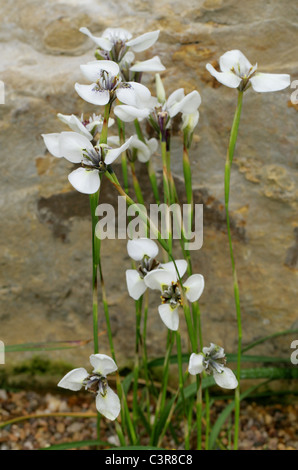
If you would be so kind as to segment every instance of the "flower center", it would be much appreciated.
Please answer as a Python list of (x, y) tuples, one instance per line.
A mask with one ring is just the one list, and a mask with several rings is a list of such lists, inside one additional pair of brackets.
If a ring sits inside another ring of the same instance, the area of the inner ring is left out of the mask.
[(163, 286), (163, 290), (161, 296), (162, 304), (168, 303), (173, 309), (180, 305), (182, 305), (182, 301), (180, 289), (177, 283), (171, 282), (173, 283), (169, 286)]
[(118, 85), (121, 81), (121, 79), (118, 75), (116, 76), (111, 75), (110, 73), (104, 70), (101, 70), (100, 76), (98, 80), (97, 79), (97, 83), (100, 89), (108, 90), (109, 91), (113, 91)]
[(141, 278), (143, 279), (148, 273), (149, 272), (157, 268), (161, 264), (157, 260), (153, 258), (149, 258), (149, 257), (145, 255), (142, 260), (140, 265), (139, 265), (137, 269)]
[(212, 374), (215, 370), (215, 372), (222, 373), (226, 364), (226, 356), (219, 351), (215, 348), (214, 348), (210, 351), (205, 353), (204, 362), (205, 369), (208, 374)]
[(100, 172), (104, 173), (106, 171), (107, 167), (104, 161), (103, 156), (103, 148), (99, 147), (100, 148), (87, 149), (83, 149), (83, 155), (86, 161), (83, 161), (82, 164), (83, 167), (88, 170), (88, 169), (92, 170), (96, 169)]
[(106, 396), (108, 384), (106, 377), (100, 375), (95, 373), (90, 375), (84, 380), (83, 385), (85, 386), (85, 390), (89, 391), (90, 393), (95, 394), (99, 393), (104, 397)]

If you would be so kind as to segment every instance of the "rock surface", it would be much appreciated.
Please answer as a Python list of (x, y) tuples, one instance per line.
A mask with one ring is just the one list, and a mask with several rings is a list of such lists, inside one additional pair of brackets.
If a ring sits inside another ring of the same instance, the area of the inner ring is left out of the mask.
[[(255, 0), (245, 3), (234, 0), (191, 0), (187, 3), (163, 1), (146, 2), (135, 0), (120, 1), (36, 0), (9, 0), (1, 4), (0, 11), (3, 24), (0, 34), (1, 48), (0, 79), (5, 83), (5, 104), (0, 106), (1, 190), (1, 263), (0, 286), (1, 291), (0, 338), (6, 344), (92, 338), (91, 253), (89, 201), (87, 196), (75, 192), (66, 179), (71, 166), (68, 162), (55, 159), (46, 150), (40, 134), (67, 130), (56, 116), (58, 112), (69, 114), (94, 113), (94, 107), (82, 101), (74, 90), (74, 83), (83, 80), (79, 66), (93, 59), (94, 45), (78, 28), (84, 25), (98, 35), (107, 27), (122, 27), (131, 31), (134, 36), (157, 29), (161, 30), (159, 41), (151, 48), (138, 56), (142, 61), (158, 54), (167, 70), (161, 75), (168, 94), (181, 86), (187, 93), (197, 88), (202, 97), (199, 122), (190, 154), (196, 202), (204, 204), (204, 245), (193, 256), (194, 271), (205, 275), (206, 286), (200, 302), (205, 343), (218, 342), (229, 352), (236, 352), (237, 331), (228, 245), (225, 227), (223, 178), (226, 148), (236, 102), (236, 92), (218, 84), (205, 69), (206, 62), (216, 63), (220, 56), (229, 49), (239, 49), (264, 72), (290, 73), (293, 81), (297, 75), (297, 6), (295, 0), (270, 0), (261, 5)], [(243, 344), (278, 331), (297, 328), (297, 274), (298, 260), (297, 221), (297, 108), (290, 101), (292, 90), (288, 89), (277, 93), (258, 94), (250, 90), (246, 93), (232, 173), (231, 205), (234, 243), (243, 315)], [(130, 267), (125, 240), (106, 240), (102, 249), (104, 271), (116, 351), (124, 360), (134, 353), (134, 340), (128, 345), (135, 324), (134, 301), (127, 296), (124, 270)], [(148, 329), (149, 354), (163, 354), (167, 331), (159, 319), (156, 309), (157, 296), (151, 295)], [(295, 334), (273, 340), (254, 350), (267, 354), (290, 356)], [(92, 350), (88, 348), (48, 353), (54, 358), (62, 357), (84, 366)], [(173, 171), (179, 184), (181, 177), (181, 135), (178, 131), (173, 144)], [(101, 350), (108, 351), (104, 317), (100, 312)], [(106, 183), (102, 191), (103, 201), (116, 203), (117, 196)], [(144, 74), (144, 82), (155, 95), (154, 74)], [(146, 173), (138, 166), (139, 177), (148, 195), (149, 188)], [(7, 363), (24, 357), (24, 353), (7, 356)], [(154, 156), (155, 167), (160, 168), (160, 156)], [(117, 164), (116, 173), (121, 175), (121, 167)], [(184, 334), (184, 348), (188, 342)], [(182, 332), (186, 327), (181, 320)]]

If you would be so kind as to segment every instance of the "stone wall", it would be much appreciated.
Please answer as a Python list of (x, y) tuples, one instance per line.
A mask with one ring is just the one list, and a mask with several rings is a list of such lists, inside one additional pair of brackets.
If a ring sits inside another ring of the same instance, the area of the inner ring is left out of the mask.
[[(236, 0), (145, 1), (133, 0), (105, 2), (101, 0), (8, 0), (1, 3), (0, 12), (2, 27), (0, 32), (1, 50), (0, 78), (5, 84), (5, 104), (0, 106), (1, 192), (1, 282), (0, 338), (7, 344), (92, 338), (91, 255), (89, 198), (73, 190), (66, 179), (72, 164), (54, 158), (46, 150), (40, 134), (66, 130), (56, 116), (57, 112), (68, 114), (94, 113), (94, 107), (82, 101), (74, 91), (74, 83), (82, 81), (79, 65), (93, 59), (94, 43), (77, 30), (85, 25), (94, 33), (100, 33), (107, 27), (122, 27), (131, 31), (134, 36), (157, 29), (161, 30), (159, 42), (139, 56), (142, 61), (158, 54), (167, 70), (161, 75), (168, 93), (182, 86), (187, 93), (197, 88), (202, 97), (199, 125), (196, 130), (191, 155), (196, 202), (204, 204), (204, 246), (193, 254), (194, 270), (205, 275), (206, 286), (200, 302), (205, 342), (218, 342), (229, 352), (236, 352), (237, 331), (223, 202), (224, 193), (223, 182), (226, 148), (237, 97), (236, 92), (216, 83), (205, 69), (206, 62), (214, 64), (226, 50), (239, 49), (264, 72), (290, 73), (292, 81), (297, 79), (297, 6), (295, 0), (277, 0), (240, 2)], [(232, 174), (231, 206), (233, 233), (243, 315), (243, 344), (268, 334), (297, 327), (297, 267), (298, 261), (297, 210), (297, 107), (290, 102), (291, 88), (280, 92), (259, 94), (249, 90), (244, 97), (243, 113)], [(128, 297), (125, 282), (125, 269), (130, 267), (125, 240), (103, 242), (103, 264), (116, 349), (123, 363), (133, 353), (134, 343), (127, 345), (134, 326), (134, 301)], [(152, 295), (148, 329), (149, 354), (163, 354), (166, 331), (155, 308), (157, 298)], [(283, 336), (255, 350), (267, 354), (290, 355), (290, 338)], [(83, 366), (92, 349), (89, 345), (81, 349), (48, 353), (54, 358), (61, 357)], [(181, 135), (177, 132), (173, 149), (173, 168), (178, 184), (181, 177)], [(116, 195), (106, 183), (102, 191), (104, 201), (116, 201)], [(101, 350), (108, 351), (103, 315), (101, 315)], [(144, 82), (155, 95), (154, 75), (145, 74)], [(148, 179), (139, 167), (140, 178), (149, 195)], [(24, 354), (9, 354), (6, 362), (24, 358)], [(154, 164), (160, 168), (159, 154), (154, 156)], [(115, 172), (122, 173), (119, 164)]]

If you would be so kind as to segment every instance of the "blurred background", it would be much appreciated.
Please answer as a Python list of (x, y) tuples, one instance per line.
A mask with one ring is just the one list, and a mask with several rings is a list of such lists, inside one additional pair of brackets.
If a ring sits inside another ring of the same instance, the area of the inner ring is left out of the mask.
[[(161, 74), (168, 95), (181, 86), (187, 94), (196, 88), (201, 95), (200, 117), (190, 154), (196, 203), (204, 203), (204, 243), (201, 249), (192, 253), (194, 271), (204, 275), (206, 284), (200, 303), (205, 344), (218, 343), (230, 354), (237, 350), (237, 329), (224, 209), (224, 166), (229, 135), (237, 100), (237, 92), (218, 84), (205, 69), (207, 62), (216, 66), (219, 58), (226, 50), (239, 49), (263, 72), (290, 73), (292, 81), (298, 79), (297, 62), (297, 2), (293, 0), (277, 0), (241, 2), (234, 0), (145, 1), (59, 0), (7, 0), (0, 5), (1, 35), (0, 79), (5, 83), (5, 104), (0, 105), (1, 207), (0, 339), (7, 345), (31, 342), (87, 340), (92, 338), (91, 251), (90, 209), (88, 196), (76, 192), (68, 183), (67, 176), (73, 166), (69, 162), (55, 158), (47, 152), (41, 134), (69, 130), (57, 117), (57, 113), (82, 115), (100, 111), (79, 98), (74, 89), (74, 82), (85, 83), (79, 65), (94, 59), (95, 44), (78, 30), (85, 25), (98, 37), (108, 27), (121, 27), (130, 31), (134, 37), (160, 28), (159, 41), (145, 52), (137, 54), (138, 61), (158, 55), (167, 70)], [(298, 230), (297, 213), (297, 106), (291, 102), (291, 88), (279, 92), (258, 94), (251, 89), (245, 93), (239, 135), (232, 172), (231, 217), (243, 319), (243, 345), (279, 331), (298, 328), (297, 303)], [(103, 266), (115, 344), (120, 364), (124, 366), (134, 354), (134, 342), (129, 347), (128, 340), (135, 328), (134, 302), (127, 294), (124, 270), (130, 268), (125, 240), (104, 240), (102, 247)], [(152, 295), (148, 327), (148, 353), (153, 356), (164, 354), (167, 331), (157, 312), (157, 296)], [(290, 344), (298, 336), (294, 334), (276, 338), (259, 346), (255, 351), (268, 355), (291, 356)], [(50, 358), (67, 360), (75, 366), (85, 366), (93, 346), (89, 344), (83, 348), (50, 352)], [(181, 132), (177, 129), (172, 147), (173, 171), (183, 196), (182, 151)], [(100, 311), (100, 352), (109, 352), (104, 316)], [(146, 198), (150, 202), (150, 189), (145, 169), (140, 164), (137, 169)], [(117, 203), (117, 193), (106, 183), (102, 191), (102, 201)], [(7, 364), (23, 360), (32, 353), (13, 353), (6, 356)], [(154, 74), (143, 74), (143, 81), (155, 96)], [(160, 179), (161, 161), (157, 151), (154, 163)], [(119, 163), (114, 169), (121, 179), (121, 167)], [(183, 347), (188, 347), (185, 333)], [(182, 332), (187, 330), (181, 319)], [(110, 132), (117, 134), (116, 126)]]

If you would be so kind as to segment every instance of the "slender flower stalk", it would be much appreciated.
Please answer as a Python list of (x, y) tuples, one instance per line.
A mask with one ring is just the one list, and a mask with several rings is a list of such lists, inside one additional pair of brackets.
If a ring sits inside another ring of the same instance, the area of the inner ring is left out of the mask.
[(238, 447), (239, 430), (240, 408), (240, 382), (241, 360), (242, 338), (242, 323), (240, 302), (239, 289), (236, 267), (233, 248), (230, 221), (229, 207), (230, 189), (230, 183), (231, 167), (233, 160), (236, 143), (237, 139), (243, 100), (243, 91), (238, 91), (238, 101), (231, 130), (229, 143), (225, 167), (225, 205), (227, 229), (229, 244), (229, 249), (232, 268), (233, 277), (234, 297), (236, 310), (238, 334), (237, 370), (238, 386), (235, 391), (235, 419), (234, 442), (235, 451)]

